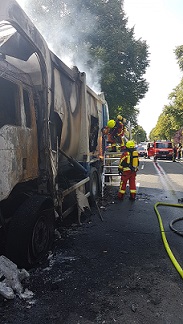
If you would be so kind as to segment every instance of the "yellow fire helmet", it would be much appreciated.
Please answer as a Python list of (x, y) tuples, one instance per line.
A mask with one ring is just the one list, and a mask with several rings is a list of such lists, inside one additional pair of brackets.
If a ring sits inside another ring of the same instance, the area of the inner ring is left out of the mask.
[(107, 124), (108, 127), (111, 128), (115, 127), (116, 123), (115, 120), (109, 120)]
[(118, 114), (117, 119), (121, 121), (123, 120), (123, 117), (120, 115), (119, 116)]
[(129, 148), (134, 148), (135, 147), (135, 143), (133, 141), (129, 141), (126, 143), (126, 147)]

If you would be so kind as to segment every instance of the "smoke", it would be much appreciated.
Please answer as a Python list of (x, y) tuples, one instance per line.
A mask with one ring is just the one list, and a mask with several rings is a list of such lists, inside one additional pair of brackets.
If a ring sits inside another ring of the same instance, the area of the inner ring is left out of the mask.
[(58, 0), (47, 5), (45, 0), (45, 5), (39, 6), (39, 12), (38, 10), (34, 12), (31, 0), (17, 0), (17, 1), (38, 29), (46, 41), (49, 47), (65, 64), (71, 68), (75, 65), (82, 71), (86, 72), (86, 80), (88, 85), (96, 92), (101, 92), (99, 71), (101, 62), (94, 62), (88, 51), (87, 45), (84, 41), (84, 37), (87, 33), (91, 35), (94, 30), (95, 21), (90, 12), (82, 7), (80, 11), (72, 5), (72, 0), (71, 2), (72, 8), (69, 7), (61, 1), (58, 6)]
[(25, 0), (16, 0), (23, 9), (25, 9), (26, 3), (29, 1)]

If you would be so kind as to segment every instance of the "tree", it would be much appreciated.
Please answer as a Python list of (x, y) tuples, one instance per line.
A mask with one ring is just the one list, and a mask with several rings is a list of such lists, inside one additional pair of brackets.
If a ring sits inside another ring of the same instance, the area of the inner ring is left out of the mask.
[(144, 96), (148, 89), (148, 85), (143, 76), (149, 63), (148, 58), (148, 47), (145, 41), (135, 39), (133, 28), (127, 28), (127, 19), (123, 7), (123, 1), (119, 0), (54, 0), (32, 0), (27, 6), (27, 11), (31, 11), (31, 15), (38, 28), (44, 36), (53, 50), (62, 58), (67, 52), (67, 59), (70, 55), (73, 64), (84, 70), (88, 74), (92, 75), (92, 82), (96, 85), (98, 81), (104, 93), (110, 109), (110, 115), (114, 115), (118, 107), (123, 107), (125, 117), (135, 124), (137, 119), (138, 111), (134, 108)]
[(179, 128), (173, 116), (169, 112), (169, 106), (165, 106), (162, 113), (160, 115), (157, 122), (156, 126), (154, 127), (150, 133), (149, 137), (151, 141), (156, 140), (172, 140), (175, 133), (178, 129)]
[(182, 127), (183, 123), (183, 78), (180, 83), (178, 85), (172, 92), (169, 96), (170, 101), (171, 100), (170, 104), (167, 108), (168, 113), (172, 115), (174, 118), (178, 127)]
[(138, 125), (139, 126), (134, 127), (132, 130), (132, 138), (138, 145), (140, 142), (144, 142), (147, 141), (147, 135), (145, 131), (142, 127)]
[(179, 65), (180, 70), (182, 70), (183, 72), (183, 45), (179, 46), (177, 46), (174, 52), (176, 56), (177, 61)]
[(102, 89), (106, 95), (106, 98), (109, 104), (111, 114), (113, 115), (118, 107), (122, 106), (126, 117), (132, 122), (136, 122), (137, 110), (134, 108), (137, 104), (144, 96), (148, 87), (143, 75), (149, 63), (147, 58), (148, 54), (146, 43), (140, 40), (135, 40), (134, 35), (134, 29), (128, 29), (125, 14), (121, 6), (121, 1), (106, 1), (105, 5), (101, 5), (101, 10), (97, 12), (98, 18), (98, 24), (95, 29), (95, 33), (91, 37), (91, 42), (97, 57), (103, 62), (101, 71), (102, 73), (101, 81)]
[[(183, 124), (183, 78), (182, 78), (179, 84), (173, 90), (169, 95), (169, 97), (168, 97), (170, 101), (168, 105), (164, 106), (163, 111), (159, 117), (156, 125), (152, 130), (150, 133), (150, 140), (161, 139), (173, 139), (174, 136), (177, 130), (181, 129), (181, 128)], [(176, 58), (180, 68), (183, 72), (183, 45), (176, 47), (175, 51)]]

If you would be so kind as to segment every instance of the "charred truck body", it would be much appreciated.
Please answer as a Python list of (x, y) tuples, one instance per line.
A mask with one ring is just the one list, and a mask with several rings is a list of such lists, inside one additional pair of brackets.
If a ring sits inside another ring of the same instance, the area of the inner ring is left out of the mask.
[(37, 263), (48, 250), (53, 234), (56, 219), (64, 219), (77, 205), (78, 192), (82, 198), (88, 197), (95, 198), (100, 189), (102, 167), (101, 152), (101, 135), (100, 130), (107, 124), (108, 109), (104, 96), (95, 94), (86, 84), (86, 74), (80, 72), (76, 67), (71, 70), (55, 55), (51, 52), (43, 38), (16, 1), (12, 0), (1, 0), (0, 5), (0, 224), (1, 230), (5, 235), (5, 254), (20, 266), (28, 267)]

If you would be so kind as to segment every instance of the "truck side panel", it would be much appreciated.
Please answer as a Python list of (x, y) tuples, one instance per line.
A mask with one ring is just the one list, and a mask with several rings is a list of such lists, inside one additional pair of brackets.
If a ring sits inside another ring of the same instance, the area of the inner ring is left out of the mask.
[(1, 89), (0, 96), (0, 153), (1, 186), (0, 195), (0, 199), (2, 200), (8, 197), (12, 189), (18, 183), (25, 182), (38, 176), (38, 154), (37, 131), (35, 113), (33, 102), (30, 92), (19, 84), (17, 84), (3, 78), (0, 78), (0, 85)]
[(71, 69), (64, 64), (58, 57), (51, 52), (42, 36), (15, 0), (0, 0), (0, 145), (0, 228), (6, 236), (6, 255), (20, 266), (31, 266), (39, 262), (49, 249), (53, 236), (56, 219), (66, 217), (76, 206), (81, 213), (79, 197), (88, 205), (87, 196), (95, 200), (101, 188), (102, 159), (98, 153), (102, 154), (101, 130), (103, 126), (103, 115), (107, 116), (107, 106), (104, 96), (97, 95), (86, 84), (86, 75), (75, 67)]
[(77, 157), (80, 136), (81, 128), (81, 114), (82, 110), (81, 103), (81, 85), (82, 87), (81, 81), (73, 80), (65, 74), (61, 73), (56, 69), (54, 69), (54, 112), (58, 114), (58, 118), (60, 119), (60, 123), (62, 126), (62, 130), (60, 134), (58, 132), (59, 140), (59, 145), (62, 150), (67, 154), (75, 158)]

